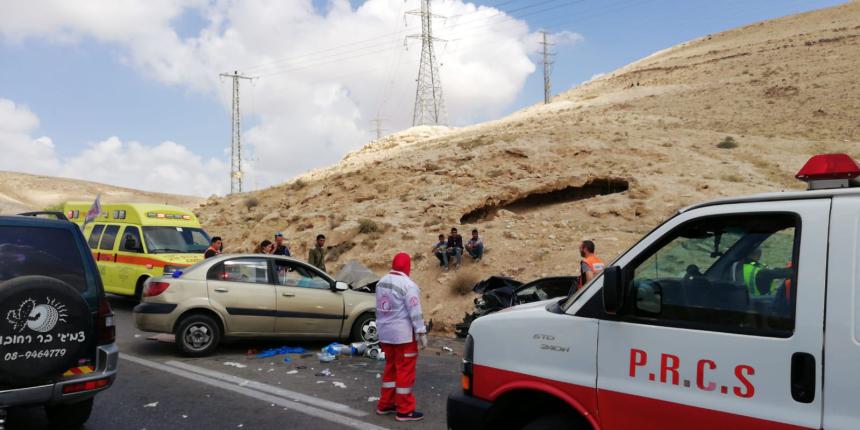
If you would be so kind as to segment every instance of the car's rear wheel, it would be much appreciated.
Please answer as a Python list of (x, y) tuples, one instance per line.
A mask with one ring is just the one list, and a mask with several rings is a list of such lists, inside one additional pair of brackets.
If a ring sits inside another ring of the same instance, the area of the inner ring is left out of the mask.
[(45, 406), (46, 414), (52, 429), (76, 429), (82, 427), (89, 418), (93, 409), (94, 399), (90, 398), (76, 403), (52, 405)]
[(214, 352), (220, 342), (221, 334), (221, 330), (217, 321), (208, 315), (202, 314), (193, 314), (183, 318), (178, 325), (175, 334), (175, 342), (181, 353), (189, 356), (200, 357), (209, 355)]
[(360, 316), (356, 321), (353, 327), (351, 335), (351, 340), (358, 342), (363, 342), (374, 343), (378, 341), (378, 333), (376, 323), (375, 314), (367, 313)]

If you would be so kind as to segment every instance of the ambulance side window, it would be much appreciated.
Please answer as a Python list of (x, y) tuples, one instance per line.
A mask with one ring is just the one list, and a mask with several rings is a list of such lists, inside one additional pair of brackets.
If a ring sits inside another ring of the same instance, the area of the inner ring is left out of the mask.
[(91, 232), (88, 240), (88, 244), (91, 249), (97, 249), (102, 233), (104, 229), (104, 225), (99, 224), (94, 226)]
[(101, 239), (99, 249), (102, 250), (113, 250), (119, 230), (119, 226), (114, 225), (110, 225), (106, 227)]
[(630, 294), (624, 318), (631, 322), (776, 337), (790, 337), (794, 329), (796, 274), (795, 256), (799, 248), (799, 218), (792, 214), (766, 213), (762, 214), (707, 217), (688, 222), (666, 236), (625, 269), (631, 282)]

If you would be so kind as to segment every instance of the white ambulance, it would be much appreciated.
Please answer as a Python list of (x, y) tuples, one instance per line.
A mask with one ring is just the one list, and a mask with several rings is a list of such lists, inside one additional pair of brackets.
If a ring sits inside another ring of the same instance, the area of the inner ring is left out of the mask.
[(447, 409), (448, 427), (454, 429), (692, 429), (703, 430), (780, 429), (860, 429), (860, 188), (851, 188), (860, 173), (860, 166), (846, 154), (815, 155), (796, 176), (809, 183), (809, 191), (777, 193), (715, 201), (686, 208), (651, 232), (572, 297), (520, 306), (475, 320), (467, 338), (462, 377), (463, 392), (449, 395)]

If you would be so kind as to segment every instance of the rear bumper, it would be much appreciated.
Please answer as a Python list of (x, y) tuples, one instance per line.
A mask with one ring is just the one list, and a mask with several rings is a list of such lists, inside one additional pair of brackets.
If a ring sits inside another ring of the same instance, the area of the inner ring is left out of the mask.
[(480, 429), (484, 428), (484, 424), (489, 410), (492, 406), (492, 403), (467, 395), (460, 393), (455, 394), (449, 394), (447, 401), (447, 427), (452, 430), (467, 429)]
[(172, 332), (175, 317), (174, 312), (177, 308), (177, 304), (155, 303), (141, 303), (134, 307), (133, 313), (136, 327), (140, 330), (144, 331), (166, 333)]
[[(94, 372), (76, 377), (66, 378), (54, 383), (31, 387), (11, 389), (0, 391), (0, 408), (13, 406), (67, 403), (74, 403), (78, 401), (85, 400), (110, 387), (114, 382), (117, 371), (119, 355), (118, 348), (113, 344), (99, 346), (97, 352), (96, 367)], [(63, 394), (63, 388), (68, 385), (97, 380), (108, 379), (108, 384), (101, 388), (93, 390), (68, 394)]]

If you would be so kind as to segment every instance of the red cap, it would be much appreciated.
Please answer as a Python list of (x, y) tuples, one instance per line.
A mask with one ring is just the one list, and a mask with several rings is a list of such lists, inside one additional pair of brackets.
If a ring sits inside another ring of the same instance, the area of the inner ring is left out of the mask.
[(411, 257), (406, 253), (401, 253), (395, 254), (392, 264), (392, 270), (404, 273), (408, 276), (410, 275), (411, 263)]

